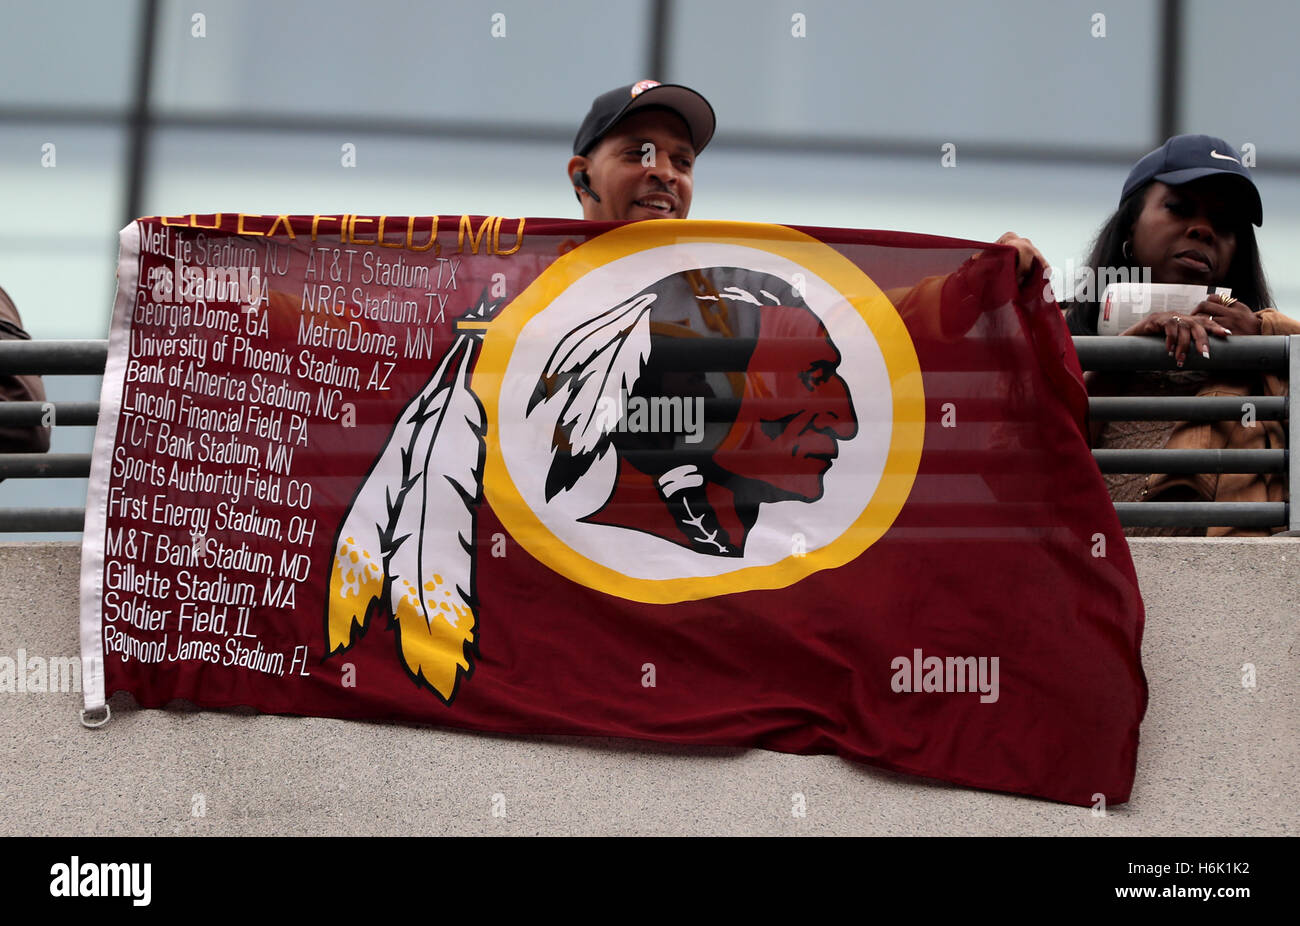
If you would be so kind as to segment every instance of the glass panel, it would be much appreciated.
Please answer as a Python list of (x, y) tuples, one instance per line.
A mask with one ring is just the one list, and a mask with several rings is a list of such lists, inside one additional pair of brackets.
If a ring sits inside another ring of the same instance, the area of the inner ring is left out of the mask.
[(1300, 112), (1297, 108), (1297, 94), (1300, 90), (1300, 58), (1296, 53), (1296, 36), (1300, 29), (1300, 5), (1281, 3), (1224, 3), (1188, 0), (1181, 66), (1180, 132), (1214, 134), (1239, 147), (1248, 142), (1256, 145), (1258, 165), (1266, 171), (1270, 159), (1285, 157), (1293, 160), (1300, 155)]
[(125, 107), (132, 92), (140, 18), (139, 4), (133, 0), (108, 4), (97, 0), (8, 0), (0, 6), (0, 104), (31, 106), (38, 104)]
[[(174, 129), (157, 132), (153, 149), (151, 178), (143, 210), (150, 214), (227, 211), (255, 213), (326, 213), (336, 209), (358, 214), (455, 213), (581, 217), (564, 169), (570, 156), (566, 144), (396, 139), (357, 133), (337, 134), (307, 133), (281, 134)], [(345, 143), (355, 146), (356, 167), (342, 167)]]
[[(770, 0), (719, 0), (709, 3), (673, 4), (670, 74), (706, 94), (718, 110), (720, 140), (730, 133), (774, 133), (785, 136), (845, 136), (879, 140), (927, 140), (1068, 145), (1084, 148), (1149, 147), (1155, 118), (1157, 61), (1156, 2), (1148, 0), (1107, 7), (1104, 37), (1093, 37), (1096, 2), (1007, 0), (972, 3), (932, 0), (890, 4), (809, 0), (795, 4)], [(806, 37), (795, 38), (800, 14)]]
[(0, 232), (0, 284), (11, 294), (23, 317), (26, 330), (36, 338), (106, 338), (115, 284), (118, 229), (121, 223), (124, 136), (121, 130), (50, 125), (9, 125), (0, 138), (0, 209), (6, 220)]
[(194, 38), (195, 3), (166, 0), (161, 18), (157, 85), (160, 108), (166, 111), (282, 113), (358, 117), (423, 117), (491, 124), (507, 121), (576, 127), (593, 97), (604, 90), (643, 77), (649, 19), (649, 1), (605, 3), (600, 0), (570, 0), (562, 5), (501, 0), (433, 4), (384, 0), (363, 6), (340, 2), (229, 0), (203, 3), (205, 38)]

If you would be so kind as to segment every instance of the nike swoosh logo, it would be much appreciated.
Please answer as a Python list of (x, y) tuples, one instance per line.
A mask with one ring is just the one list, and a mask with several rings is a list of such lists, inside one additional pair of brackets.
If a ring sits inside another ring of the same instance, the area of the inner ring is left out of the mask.
[(1213, 148), (1209, 154), (1213, 158), (1229, 160), (1239, 164), (1241, 163), (1234, 157), (1218, 154)]

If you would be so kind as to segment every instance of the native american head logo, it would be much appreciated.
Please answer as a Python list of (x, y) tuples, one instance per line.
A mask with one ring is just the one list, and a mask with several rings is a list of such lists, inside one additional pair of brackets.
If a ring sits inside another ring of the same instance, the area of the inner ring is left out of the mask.
[[(898, 377), (918, 378), (914, 365), (889, 359), (912, 351), (904, 328), (883, 296), (846, 296), (875, 288), (862, 274), (823, 259), (836, 285), (784, 256), (732, 244), (680, 245), (674, 242), (603, 261), (582, 258), (582, 247), (559, 259), (501, 313), (484, 298), (456, 324), (457, 335), (425, 387), (406, 404), (348, 511), (335, 540), (325, 626), (328, 656), (348, 650), (376, 614), (388, 617), (407, 676), (449, 704), (478, 660), (475, 515), (485, 496), (515, 543), (571, 581), (634, 600), (666, 602), (790, 584), (813, 572), (847, 562), (887, 529), (909, 490), (919, 423), (910, 432), (896, 428), (897, 408), (923, 423), (923, 398), (899, 406)], [(654, 235), (632, 227), (596, 240), (641, 242)], [(875, 298), (870, 319), (858, 303)], [(804, 273), (816, 286), (804, 295)]]
[(572, 488), (606, 453), (618, 456), (617, 474), (608, 496), (585, 520), (647, 532), (706, 555), (739, 557), (763, 503), (788, 500), (814, 502), (823, 496), (823, 478), (838, 455), (838, 443), (855, 437), (858, 427), (847, 385), (837, 372), (842, 357), (820, 321), (788, 282), (772, 274), (733, 267), (707, 267), (676, 273), (658, 280), (615, 307), (598, 307), (590, 320), (565, 333), (548, 360), (528, 406), (529, 413), (553, 417), (556, 422), (545, 492), (548, 500)]

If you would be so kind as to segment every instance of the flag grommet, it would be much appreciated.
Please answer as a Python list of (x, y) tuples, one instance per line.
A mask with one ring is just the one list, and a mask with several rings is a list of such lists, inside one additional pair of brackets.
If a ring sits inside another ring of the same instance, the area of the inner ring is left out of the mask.
[(83, 709), (79, 712), (79, 719), (82, 726), (91, 729), (99, 728), (107, 724), (111, 717), (111, 711), (106, 703), (102, 708), (103, 715), (102, 719), (88, 719), (88, 715), (98, 713), (98, 709), (94, 711)]

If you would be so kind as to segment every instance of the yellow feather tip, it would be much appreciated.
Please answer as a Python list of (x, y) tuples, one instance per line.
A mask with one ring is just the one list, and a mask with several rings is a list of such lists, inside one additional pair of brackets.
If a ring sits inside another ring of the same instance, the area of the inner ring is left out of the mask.
[(396, 617), (401, 628), (401, 642), (402, 658), (412, 673), (421, 675), (444, 699), (451, 698), (459, 673), (469, 671), (469, 663), (464, 651), (464, 644), (473, 640), (474, 632), (473, 614), (465, 608), (462, 615), (472, 620), (458, 622), (459, 626), (442, 619), (427, 621), (420, 609), (418, 598), (407, 595), (398, 602)]
[(355, 568), (347, 555), (347, 546), (341, 546), (331, 571), (329, 598), (327, 652), (333, 652), (350, 644), (353, 624), (364, 625), (365, 615), (372, 601), (380, 596), (383, 586), (383, 570), (371, 562)]

